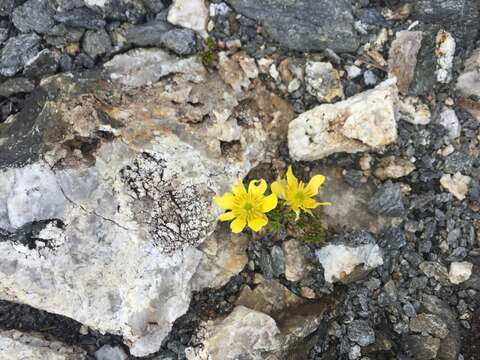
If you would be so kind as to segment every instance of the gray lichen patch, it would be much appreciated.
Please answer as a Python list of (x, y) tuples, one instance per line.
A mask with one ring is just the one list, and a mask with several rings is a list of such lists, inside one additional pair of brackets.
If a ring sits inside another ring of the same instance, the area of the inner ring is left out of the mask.
[(137, 221), (147, 225), (154, 244), (160, 248), (162, 252), (169, 253), (183, 249), (187, 246), (197, 246), (208, 234), (209, 220), (207, 216), (210, 205), (206, 196), (202, 195), (202, 189), (196, 184), (182, 184), (182, 180), (178, 174), (167, 180), (165, 174), (167, 163), (160, 154), (144, 152), (135, 159), (132, 164), (122, 169), (121, 174), (122, 179), (129, 186), (129, 194), (136, 199), (135, 210)]

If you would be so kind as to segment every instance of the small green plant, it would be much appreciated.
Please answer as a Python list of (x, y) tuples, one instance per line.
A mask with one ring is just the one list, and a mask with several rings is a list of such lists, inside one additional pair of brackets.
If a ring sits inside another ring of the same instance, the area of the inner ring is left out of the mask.
[(199, 56), (202, 63), (206, 66), (212, 66), (212, 65), (216, 59), (216, 53), (215, 51), (217, 47), (215, 39), (211, 37), (207, 37), (204, 41), (202, 51), (200, 51)]
[(315, 199), (326, 178), (322, 175), (314, 175), (307, 184), (296, 178), (290, 165), (285, 178), (271, 183), (271, 195), (265, 195), (269, 184), (263, 179), (250, 181), (247, 190), (240, 178), (232, 188), (232, 192), (227, 192), (220, 196), (215, 196), (214, 199), (218, 206), (228, 211), (219, 216), (219, 221), (232, 221), (230, 225), (232, 232), (237, 233), (242, 232), (245, 228), (249, 228), (255, 233), (265, 227), (274, 233), (278, 233), (283, 229), (293, 232), (294, 236), (310, 243), (319, 243), (325, 239), (325, 231), (319, 217), (313, 210), (322, 205), (327, 206), (332, 204), (328, 202), (319, 202)]

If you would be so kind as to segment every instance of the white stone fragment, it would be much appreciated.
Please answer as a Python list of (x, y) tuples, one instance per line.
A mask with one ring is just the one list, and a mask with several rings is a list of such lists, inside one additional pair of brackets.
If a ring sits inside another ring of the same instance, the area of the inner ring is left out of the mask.
[(109, 345), (103, 345), (100, 349), (96, 351), (94, 355), (96, 360), (126, 360), (128, 356), (127, 355), (121, 347), (117, 346), (113, 347)]
[(461, 126), (457, 116), (454, 110), (449, 108), (444, 108), (441, 113), (438, 122), (441, 125), (446, 129), (447, 129), (448, 133), (450, 139), (455, 139), (459, 137), (461, 133)]
[(172, 24), (191, 29), (199, 33), (204, 38), (208, 36), (206, 28), (209, 12), (204, 0), (174, 0), (174, 1), (169, 10), (167, 20)]
[(394, 142), (397, 136), (396, 117), (396, 109), (397, 89), (394, 79), (380, 84), (376, 88), (363, 92), (345, 100), (334, 104), (324, 104), (316, 107), (300, 115), (289, 124), (288, 141), (290, 154), (294, 160), (308, 161), (317, 160), (338, 152), (354, 153), (384, 146)]
[(382, 252), (379, 246), (375, 244), (368, 244), (355, 247), (350, 247), (343, 245), (334, 245), (330, 244), (316, 251), (316, 255), (318, 260), (324, 269), (324, 276), (326, 281), (332, 283), (342, 279), (354, 270), (356, 266), (363, 264), (367, 268), (374, 268), (383, 264)]
[(450, 264), (449, 275), (449, 279), (451, 283), (455, 284), (459, 284), (464, 282), (468, 280), (472, 274), (473, 264), (469, 262), (464, 261), (462, 262), (453, 262)]
[(361, 75), (362, 74), (362, 70), (358, 67), (355, 65), (350, 65), (345, 67), (347, 74), (348, 79), (354, 79)]
[(468, 194), (470, 182), (471, 182), (471, 177), (463, 175), (457, 171), (453, 176), (449, 174), (445, 174), (441, 177), (440, 182), (443, 187), (451, 193), (459, 200), (461, 201), (465, 199), (467, 194)]
[(436, 73), (437, 77), (437, 81), (441, 83), (449, 83), (452, 78), (452, 72), (453, 60), (455, 52), (456, 45), (454, 37), (449, 33), (443, 30), (442, 30), (437, 33), (436, 40), (436, 46), (437, 68)]
[(279, 72), (275, 64), (271, 64), (269, 69), (269, 73), (271, 77), (275, 80), (278, 80), (279, 78)]

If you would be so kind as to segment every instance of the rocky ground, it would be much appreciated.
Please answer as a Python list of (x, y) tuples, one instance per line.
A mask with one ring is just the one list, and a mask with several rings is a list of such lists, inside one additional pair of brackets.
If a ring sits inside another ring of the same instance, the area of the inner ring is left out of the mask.
[[(480, 3), (475, 0), (307, 0), (301, 1), (267, 0), (0, 0), (0, 360), (24, 359), (289, 360), (371, 359), (472, 360), (480, 358), (480, 47), (478, 25)], [(274, 232), (231, 234), (227, 224), (217, 222), (218, 209), (211, 198), (228, 190), (237, 178), (273, 180), (284, 174), (289, 163), (303, 181), (320, 172), (327, 177), (320, 199), (334, 203), (296, 227)]]

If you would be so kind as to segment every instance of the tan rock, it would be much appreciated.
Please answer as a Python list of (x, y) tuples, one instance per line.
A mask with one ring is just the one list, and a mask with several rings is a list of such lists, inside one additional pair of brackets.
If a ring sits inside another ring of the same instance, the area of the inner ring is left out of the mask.
[(457, 171), (453, 176), (449, 174), (445, 174), (441, 177), (440, 182), (443, 187), (451, 193), (459, 200), (461, 201), (465, 199), (468, 193), (469, 187), (471, 181), (471, 177), (463, 175)]
[(343, 99), (344, 97), (343, 88), (338, 71), (328, 62), (322, 62), (308, 61), (305, 68), (305, 79), (307, 91), (312, 95), (317, 97), (318, 101), (330, 103), (337, 99)]
[(285, 275), (288, 281), (298, 281), (307, 275), (310, 268), (309, 264), (307, 260), (306, 255), (308, 251), (305, 245), (300, 241), (295, 239), (291, 239), (283, 243), (282, 245), (285, 255)]
[(405, 96), (406, 97), (401, 96), (398, 103), (399, 115), (400, 119), (408, 122), (415, 125), (425, 125), (431, 122), (431, 113), (429, 107), (425, 104), (417, 97)]
[(375, 176), (380, 179), (383, 180), (390, 178), (394, 178), (395, 179), (403, 177), (409, 174), (415, 170), (415, 165), (407, 159), (397, 158), (393, 156), (390, 156), (382, 159), (377, 167), (374, 172)]

